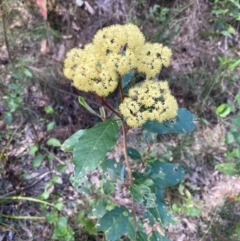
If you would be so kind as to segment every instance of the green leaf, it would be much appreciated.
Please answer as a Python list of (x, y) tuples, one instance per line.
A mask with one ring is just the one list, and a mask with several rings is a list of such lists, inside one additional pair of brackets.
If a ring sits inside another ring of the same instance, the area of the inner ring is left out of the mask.
[(53, 137), (49, 139), (46, 144), (49, 146), (60, 147), (61, 147), (61, 144), (59, 140), (55, 138), (54, 139)]
[(232, 176), (236, 176), (240, 174), (240, 170), (239, 166), (235, 163), (229, 162), (230, 163), (225, 163), (217, 164), (215, 167), (216, 169), (225, 174)]
[(111, 151), (114, 147), (116, 143), (118, 136), (118, 129), (117, 122), (113, 120), (109, 120), (100, 123), (93, 127), (89, 129), (85, 130), (75, 147), (73, 153), (73, 162), (75, 166), (75, 173), (78, 177), (85, 175), (85, 171), (93, 171), (99, 164), (102, 159), (106, 156), (107, 152)]
[(228, 65), (228, 69), (232, 70), (233, 69), (234, 69), (238, 66), (240, 65), (240, 57), (239, 59), (233, 60), (230, 61), (232, 62)]
[(131, 80), (134, 75), (135, 71), (134, 73), (134, 70), (131, 70), (129, 73), (125, 74), (122, 78), (122, 88), (124, 88)]
[(227, 37), (232, 38), (232, 35), (226, 30), (224, 30), (220, 32), (223, 36)]
[(163, 236), (158, 232), (157, 231), (153, 231), (153, 232), (150, 238), (149, 237), (149, 241), (170, 241), (170, 239), (166, 238), (168, 237)]
[(236, 126), (240, 128), (240, 115), (237, 115), (233, 120), (232, 118), (232, 123)]
[(48, 223), (52, 224), (57, 221), (58, 216), (57, 213), (58, 212), (53, 212), (55, 213), (51, 213), (46, 215), (46, 219)]
[(59, 217), (54, 229), (52, 237), (52, 240), (56, 240), (54, 239), (60, 240), (73, 241), (74, 239), (73, 237), (74, 233), (72, 229), (69, 226), (67, 222), (67, 218), (65, 217)]
[(102, 187), (103, 187), (104, 194), (109, 195), (111, 195), (115, 189), (114, 183), (113, 182), (109, 180), (105, 180), (105, 182), (104, 182)]
[(162, 134), (175, 133), (184, 133), (192, 131), (196, 128), (194, 121), (195, 119), (196, 121), (196, 116), (189, 111), (184, 108), (179, 108), (178, 111), (178, 115), (172, 120), (161, 123), (157, 121), (147, 121), (142, 127), (150, 132)]
[(62, 211), (64, 207), (64, 203), (62, 202), (57, 202), (59, 203), (55, 204), (55, 208), (56, 207), (58, 211)]
[(106, 212), (106, 207), (107, 203), (106, 201), (101, 199), (100, 201), (99, 199), (95, 206), (94, 205), (92, 211), (93, 215), (97, 218), (99, 218), (103, 217), (103, 216)]
[(101, 115), (100, 115), (93, 110), (86, 102), (83, 97), (79, 96), (78, 99), (79, 103), (92, 114), (101, 118)]
[(31, 146), (31, 147), (28, 154), (34, 156), (38, 150), (38, 145), (34, 144), (36, 145)]
[(106, 240), (111, 241), (115, 241), (125, 233), (128, 225), (129, 225), (129, 211), (124, 207), (115, 207), (114, 209), (106, 213), (102, 218), (98, 220), (98, 222), (96, 226), (98, 231), (102, 231), (105, 233), (106, 239)]
[(227, 157), (228, 159), (232, 159), (232, 158), (236, 159), (240, 158), (240, 146), (239, 146), (235, 148), (234, 147), (231, 151), (227, 151)]
[(53, 130), (56, 126), (56, 123), (55, 122), (52, 122), (48, 123), (47, 127), (47, 131)]
[(62, 150), (66, 152), (73, 152), (74, 148), (78, 141), (80, 137), (81, 137), (85, 130), (79, 130), (66, 140), (64, 140), (66, 141), (62, 144), (61, 149)]
[(213, 10), (212, 13), (213, 14), (219, 15), (220, 14), (224, 14), (228, 13), (229, 9), (215, 9), (217, 10)]
[(54, 113), (54, 109), (50, 106), (46, 106), (45, 105), (44, 110), (46, 113), (47, 114), (53, 114)]
[(228, 132), (225, 137), (225, 143), (228, 144), (228, 145), (233, 143), (235, 139), (234, 138), (233, 134), (230, 132)]
[(167, 206), (165, 202), (164, 197), (163, 190), (162, 190), (158, 188), (156, 190), (156, 207), (150, 208), (148, 208), (148, 211), (152, 214), (156, 221), (163, 224), (164, 225), (168, 225), (172, 223), (172, 218), (170, 214), (168, 214)]
[(142, 202), (146, 201), (145, 207), (149, 208), (157, 205), (155, 203), (156, 199), (155, 193), (152, 193), (150, 188), (148, 186), (141, 184), (132, 184), (130, 187), (130, 192), (133, 199), (139, 203), (144, 203)]
[(133, 220), (131, 219), (130, 218), (129, 223), (126, 230), (126, 235), (132, 240), (134, 240), (135, 236), (135, 224)]
[(136, 149), (131, 147), (127, 147), (127, 152), (128, 156), (134, 160), (141, 160), (141, 155)]
[(10, 112), (6, 112), (8, 113), (5, 113), (4, 118), (7, 124), (11, 124), (13, 120), (13, 117), (11, 113)]
[(237, 222), (235, 230), (238, 235), (240, 236), (240, 222)]
[(47, 155), (47, 158), (49, 162), (53, 161), (54, 157), (55, 159), (55, 154), (51, 152)]
[(156, 142), (157, 136), (158, 134), (157, 133), (153, 133), (146, 130), (143, 130), (143, 133), (144, 139), (148, 144), (152, 144)]
[(65, 164), (61, 164), (56, 167), (56, 168), (58, 172), (63, 172), (67, 169), (67, 165)]
[(141, 232), (138, 231), (136, 237), (136, 241), (147, 241), (148, 239), (148, 237), (145, 233)]
[(113, 159), (106, 159), (108, 160), (103, 160), (100, 165), (101, 165), (101, 167), (104, 173), (105, 171), (105, 173), (108, 172), (108, 169), (112, 169), (115, 173), (119, 175), (121, 174), (121, 169), (122, 171), (123, 166), (122, 164), (117, 162)]
[(240, 89), (236, 97), (235, 98), (237, 101), (240, 108)]
[(199, 209), (195, 207), (192, 207), (186, 204), (187, 205), (185, 205), (182, 207), (185, 213), (189, 216), (195, 217), (199, 217), (201, 215), (202, 211)]
[(187, 152), (183, 152), (184, 157), (188, 160), (188, 161), (193, 162), (195, 161), (194, 156)]
[(88, 233), (92, 235), (97, 234), (97, 231), (95, 227), (95, 222), (94, 224), (93, 220), (89, 219), (86, 219), (84, 225), (85, 228)]
[(34, 157), (33, 162), (33, 167), (37, 168), (38, 167), (40, 166), (45, 156), (43, 155), (38, 155)]
[(54, 177), (53, 175), (52, 181), (53, 183), (62, 184), (63, 183), (62, 178), (56, 175)]
[(218, 107), (216, 111), (216, 113), (219, 117), (224, 118), (228, 116), (233, 109), (233, 107), (229, 104), (224, 104), (226, 103), (222, 104), (219, 106)]
[(232, 134), (235, 140), (239, 145), (240, 143), (240, 132), (238, 131), (233, 131)]
[[(129, 223), (126, 230), (126, 234), (130, 239), (131, 240), (135, 240), (136, 232), (136, 226), (135, 222), (132, 217), (129, 219)], [(140, 232), (144, 232), (141, 221), (139, 220), (137, 220), (137, 231)]]
[(113, 169), (109, 169), (108, 167), (107, 172), (108, 174), (111, 179), (111, 180), (115, 182), (116, 180), (116, 175)]
[(33, 74), (26, 68), (24, 68), (24, 73), (27, 77), (32, 78), (33, 76)]
[(163, 189), (168, 187), (173, 186), (180, 182), (184, 176), (184, 169), (178, 164), (168, 163), (164, 163), (157, 160), (150, 164), (149, 165), (146, 170), (145, 173), (146, 174), (148, 178), (152, 179), (155, 184), (156, 185), (160, 188)]

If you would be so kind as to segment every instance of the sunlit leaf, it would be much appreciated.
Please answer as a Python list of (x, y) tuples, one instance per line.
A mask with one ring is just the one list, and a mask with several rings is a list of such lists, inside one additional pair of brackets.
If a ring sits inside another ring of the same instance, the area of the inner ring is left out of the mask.
[(34, 156), (38, 150), (39, 149), (38, 145), (35, 145), (31, 146), (31, 147), (29, 151), (29, 155), (30, 155)]
[(66, 152), (73, 152), (74, 148), (80, 137), (81, 137), (85, 130), (79, 130), (66, 140), (65, 141), (62, 145), (61, 147), (61, 151), (62, 150)]
[(236, 176), (240, 174), (240, 166), (239, 166), (235, 163), (227, 162), (229, 163), (225, 163), (217, 164), (215, 167), (216, 169), (225, 174), (232, 176)]
[(101, 115), (100, 115), (91, 108), (84, 99), (83, 97), (79, 96), (78, 99), (79, 103), (87, 110), (92, 114), (101, 118)]
[(219, 105), (216, 111), (216, 114), (222, 118), (224, 118), (228, 116), (231, 112), (233, 109), (233, 107), (229, 104), (223, 103), (225, 104), (221, 104), (220, 107)]
[(52, 122), (48, 123), (47, 127), (47, 131), (53, 130), (56, 126), (56, 123), (55, 122)]
[(61, 144), (59, 140), (55, 138), (54, 139), (53, 137), (49, 139), (46, 144), (49, 146), (60, 147), (61, 147)]
[(54, 183), (61, 184), (63, 183), (62, 178), (56, 175), (54, 175), (52, 179), (53, 184)]
[(54, 109), (50, 106), (46, 106), (45, 105), (44, 110), (46, 113), (47, 114), (53, 114), (54, 113)]

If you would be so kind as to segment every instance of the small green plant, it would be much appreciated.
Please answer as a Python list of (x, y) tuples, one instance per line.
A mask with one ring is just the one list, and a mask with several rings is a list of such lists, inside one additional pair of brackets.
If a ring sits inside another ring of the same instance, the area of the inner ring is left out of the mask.
[[(89, 201), (90, 211), (80, 215), (84, 225), (86, 225), (86, 219), (96, 226), (91, 229), (91, 233), (104, 232), (105, 240), (118, 241), (123, 234), (127, 240), (169, 240), (164, 233), (164, 226), (172, 222), (171, 216), (168, 212), (164, 197), (164, 189), (177, 184), (181, 181), (184, 175), (184, 170), (182, 166), (176, 163), (167, 162), (163, 158), (157, 159), (151, 156), (151, 133), (163, 134), (176, 133), (186, 133), (195, 129), (194, 121), (195, 115), (183, 108), (178, 108), (177, 100), (172, 96), (167, 81), (157, 81), (155, 77), (163, 67), (169, 66), (172, 53), (170, 49), (162, 44), (146, 42), (144, 36), (137, 26), (130, 24), (124, 25), (114, 25), (98, 31), (91, 44), (86, 45), (84, 49), (75, 48), (68, 52), (64, 65), (64, 75), (73, 81), (75, 87), (86, 92), (94, 92), (102, 106), (99, 114), (91, 108), (81, 96), (78, 102), (92, 113), (101, 118), (102, 122), (89, 129), (78, 131), (63, 143), (62, 150), (73, 153), (74, 174), (71, 178), (71, 182), (76, 190), (87, 197)], [(143, 127), (145, 140), (148, 145), (148, 151), (138, 151), (127, 143), (127, 133), (130, 128)], [(113, 150), (119, 137), (119, 131), (123, 137), (123, 142), (118, 142), (123, 154), (119, 161), (106, 158), (107, 153)], [(119, 90), (119, 97), (118, 108), (114, 109), (105, 98), (117, 89)], [(112, 115), (107, 114), (104, 107), (111, 111)]]
[(200, 209), (198, 204), (196, 204), (196, 202), (187, 188), (182, 184), (180, 184), (179, 187), (179, 193), (182, 195), (183, 201), (181, 204), (175, 203), (172, 206), (172, 210), (177, 213), (180, 214), (184, 213), (189, 216), (196, 217), (201, 215), (201, 209)]
[(238, 111), (240, 107), (240, 91), (239, 91), (235, 98), (235, 105), (230, 104), (226, 103), (221, 104), (216, 110), (217, 115), (222, 118), (227, 118), (230, 114), (231, 113), (235, 113), (235, 117), (231, 119), (231, 126), (225, 137), (225, 142), (228, 148), (226, 152), (226, 156), (227, 158), (230, 162), (221, 163), (216, 165), (216, 168), (222, 172), (229, 175), (234, 176), (239, 176), (240, 174), (240, 120), (240, 115)]
[(212, 13), (215, 17), (215, 30), (220, 34), (227, 37), (232, 38), (237, 32), (235, 28), (236, 23), (240, 20), (239, 12), (240, 8), (240, 6), (239, 1), (235, 0), (214, 0), (213, 9), (212, 8)]

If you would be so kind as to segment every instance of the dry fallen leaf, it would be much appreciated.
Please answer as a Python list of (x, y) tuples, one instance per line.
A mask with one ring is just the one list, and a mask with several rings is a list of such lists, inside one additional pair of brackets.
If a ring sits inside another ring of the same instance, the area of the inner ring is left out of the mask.
[(43, 39), (41, 42), (41, 46), (40, 51), (42, 55), (45, 55), (49, 53), (49, 48), (48, 43), (46, 39)]
[(86, 1), (83, 3), (85, 3), (85, 7), (88, 12), (92, 15), (96, 14), (95, 13), (95, 12), (92, 6)]
[(40, 13), (41, 13), (45, 20), (47, 20), (47, 0), (36, 0), (36, 2), (40, 9)]
[(54, 60), (55, 60), (59, 62), (63, 61), (65, 57), (65, 45), (63, 42), (59, 47), (57, 55), (54, 57), (53, 56)]
[(6, 123), (4, 121), (0, 120), (0, 128), (1, 132), (3, 129), (4, 131), (6, 127)]

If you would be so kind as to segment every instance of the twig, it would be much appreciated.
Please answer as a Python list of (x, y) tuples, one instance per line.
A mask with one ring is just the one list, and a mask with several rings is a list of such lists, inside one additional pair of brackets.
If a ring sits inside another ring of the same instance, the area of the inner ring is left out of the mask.
[(8, 54), (8, 57), (11, 63), (12, 63), (12, 59), (10, 51), (9, 43), (7, 35), (6, 24), (6, 20), (5, 16), (6, 14), (3, 3), (1, 6), (0, 4), (0, 8), (3, 13), (2, 14), (3, 29), (4, 33), (4, 37), (7, 50)]
[(33, 183), (29, 185), (18, 190), (15, 190), (5, 194), (1, 196), (0, 195), (0, 199), (4, 198), (5, 197), (9, 197), (15, 195), (17, 193), (24, 191), (33, 187), (42, 181), (50, 172), (46, 172), (46, 173), (38, 175), (39, 176), (35, 178), (39, 178), (38, 177), (40, 178)]
[(97, 96), (97, 97), (101, 102), (104, 106), (105, 106), (116, 115), (121, 119), (122, 119), (122, 115), (118, 112), (114, 110), (114, 108), (110, 105), (108, 103), (105, 99), (104, 97)]

